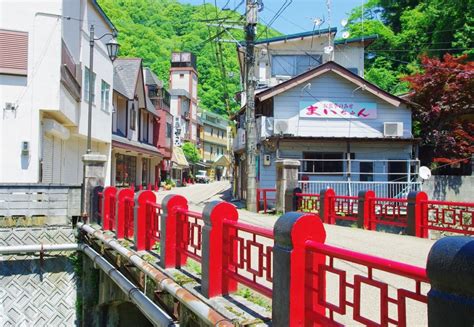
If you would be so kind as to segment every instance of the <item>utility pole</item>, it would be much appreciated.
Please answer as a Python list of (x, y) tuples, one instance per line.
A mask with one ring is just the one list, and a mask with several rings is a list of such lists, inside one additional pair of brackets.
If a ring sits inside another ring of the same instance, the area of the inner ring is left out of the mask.
[(257, 153), (256, 144), (255, 102), (255, 89), (256, 85), (255, 68), (255, 55), (254, 51), (255, 43), (255, 30), (257, 22), (257, 0), (246, 0), (246, 23), (244, 28), (246, 37), (245, 69), (246, 73), (245, 81), (246, 87), (246, 151), (247, 173), (247, 181), (246, 204), (247, 210), (254, 212), (256, 211), (256, 190), (257, 186), (256, 175), (256, 157)]

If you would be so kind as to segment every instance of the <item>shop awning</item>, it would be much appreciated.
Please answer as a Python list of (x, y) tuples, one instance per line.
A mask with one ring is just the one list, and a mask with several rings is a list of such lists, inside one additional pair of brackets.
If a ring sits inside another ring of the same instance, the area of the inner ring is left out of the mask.
[(173, 149), (171, 161), (172, 161), (172, 167), (175, 168), (181, 169), (185, 168), (189, 168), (189, 165), (187, 161), (183, 151), (182, 148), (178, 147), (174, 147)]
[(229, 166), (230, 162), (228, 158), (226, 156), (222, 155), (218, 156), (212, 165), (215, 166), (225, 166), (223, 167)]

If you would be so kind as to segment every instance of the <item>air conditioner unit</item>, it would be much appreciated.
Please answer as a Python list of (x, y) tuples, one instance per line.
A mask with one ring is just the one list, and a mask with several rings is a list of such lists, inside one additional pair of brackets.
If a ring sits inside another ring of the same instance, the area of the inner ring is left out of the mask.
[(387, 137), (402, 137), (403, 135), (403, 123), (401, 122), (385, 122), (384, 125), (384, 136)]
[(288, 120), (284, 119), (274, 119), (274, 128), (273, 130), (274, 134), (279, 135), (281, 135), (290, 134), (289, 129), (289, 125)]

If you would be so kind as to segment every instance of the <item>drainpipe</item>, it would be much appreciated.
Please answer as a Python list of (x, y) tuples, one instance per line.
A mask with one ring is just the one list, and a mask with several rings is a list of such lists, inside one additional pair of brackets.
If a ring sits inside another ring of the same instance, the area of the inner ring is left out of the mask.
[(128, 297), (131, 302), (135, 304), (144, 315), (156, 326), (178, 326), (171, 317), (153, 302), (111, 264), (99, 254), (89, 246), (84, 244), (72, 244), (50, 244), (28, 245), (4, 246), (0, 246), (0, 254), (30, 253), (41, 252), (64, 251), (81, 251), (91, 259), (95, 265), (101, 268), (103, 272), (107, 274), (119, 287)]
[(75, 251), (80, 250), (78, 244), (74, 243), (70, 243), (66, 244), (47, 244), (25, 245), (4, 246), (0, 246), (0, 254), (7, 254), (28, 253), (43, 252), (66, 251)]
[(189, 291), (178, 284), (168, 276), (156, 267), (145, 261), (133, 251), (126, 248), (121, 245), (111, 236), (106, 235), (99, 230), (95, 229), (89, 225), (79, 222), (78, 221), (77, 228), (96, 238), (129, 260), (136, 267), (156, 282), (161, 289), (165, 290), (175, 298), (181, 302), (184, 306), (203, 320), (215, 326), (234, 326), (231, 320), (225, 317), (215, 310)]

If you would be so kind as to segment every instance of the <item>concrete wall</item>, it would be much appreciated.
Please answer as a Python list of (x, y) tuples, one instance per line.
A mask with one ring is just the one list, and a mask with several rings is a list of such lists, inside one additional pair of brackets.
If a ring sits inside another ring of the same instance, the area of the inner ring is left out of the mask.
[(474, 202), (474, 176), (445, 176), (441, 175), (439, 176), (433, 176), (428, 180), (423, 182), (422, 186), (422, 190), (427, 193), (429, 199), (437, 200), (469, 202)]

